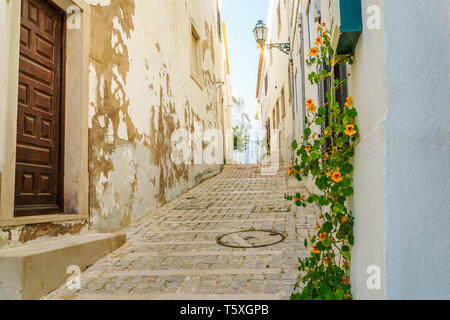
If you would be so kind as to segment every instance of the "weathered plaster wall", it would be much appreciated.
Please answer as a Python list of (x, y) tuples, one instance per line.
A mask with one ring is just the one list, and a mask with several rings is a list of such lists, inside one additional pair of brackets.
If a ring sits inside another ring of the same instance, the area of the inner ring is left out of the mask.
[(448, 273), (450, 261), (450, 241), (448, 236), (450, 199), (450, 113), (449, 109), (450, 93), (448, 86), (449, 82), (449, 4), (447, 0), (424, 1), (416, 0), (399, 0), (395, 1), (383, 1), (384, 41), (387, 99), (387, 117), (384, 125), (385, 169), (385, 230), (386, 298), (391, 299), (450, 299), (450, 285)]
[[(100, 231), (113, 231), (121, 228), (194, 185), (210, 173), (220, 169), (220, 165), (197, 165), (185, 164), (177, 165), (171, 161), (171, 135), (177, 129), (185, 129), (194, 134), (194, 121), (200, 121), (204, 129), (213, 128), (222, 129), (215, 82), (220, 80), (224, 63), (221, 48), (218, 41), (216, 2), (207, 0), (186, 1), (174, 0), (168, 1), (118, 0), (105, 7), (97, 7), (92, 9), (92, 41), (90, 71), (90, 215), (92, 227)], [(200, 87), (190, 76), (191, 22), (195, 25), (201, 41), (202, 70)]]
[[(219, 38), (217, 19), (217, 10), (220, 6), (220, 1), (204, 0), (185, 1), (181, 0), (115, 0), (111, 1), (91, 1), (91, 19), (89, 73), (89, 200), (90, 218), (68, 221), (61, 219), (52, 223), (14, 224), (10, 227), (0, 227), (0, 248), (19, 246), (32, 241), (40, 241), (91, 231), (109, 232), (118, 230), (220, 170), (222, 165), (174, 164), (171, 160), (171, 134), (177, 129), (184, 129), (194, 134), (194, 121), (200, 121), (204, 131), (212, 128), (223, 131), (224, 117), (222, 97), (230, 94), (229, 80), (226, 74), (223, 43)], [(190, 76), (191, 22), (195, 26), (200, 38), (202, 71), (199, 79), (200, 87)], [(70, 56), (80, 54), (80, 49), (69, 44), (67, 49)], [(216, 82), (226, 81), (219, 96)], [(4, 142), (0, 131), (0, 147)], [(7, 53), (1, 50), (0, 59)], [(82, 157), (70, 153), (71, 158)], [(0, 113), (5, 112), (6, 108), (1, 108)]]

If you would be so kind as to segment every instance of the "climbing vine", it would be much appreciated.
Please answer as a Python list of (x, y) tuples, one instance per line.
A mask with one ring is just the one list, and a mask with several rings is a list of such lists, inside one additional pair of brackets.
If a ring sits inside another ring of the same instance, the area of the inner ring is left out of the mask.
[[(322, 213), (312, 234), (310, 232), (304, 242), (305, 248), (311, 248), (311, 255), (299, 261), (299, 279), (291, 298), (295, 300), (328, 299), (337, 300), (352, 299), (351, 288), (349, 281), (350, 247), (354, 244), (353, 225), (354, 218), (347, 206), (347, 200), (353, 193), (352, 180), (354, 148), (359, 135), (359, 130), (356, 124), (357, 111), (354, 106), (352, 97), (347, 97), (344, 105), (340, 105), (336, 98), (336, 91), (347, 84), (347, 79), (334, 79), (332, 70), (338, 64), (353, 63), (351, 55), (337, 55), (331, 46), (331, 35), (323, 23), (318, 29), (318, 36), (314, 46), (310, 51), (307, 65), (319, 67), (325, 63), (328, 67), (319, 72), (312, 72), (308, 77), (312, 84), (318, 85), (320, 81), (329, 81), (331, 87), (326, 94), (326, 104), (318, 108), (312, 99), (307, 100), (306, 124), (302, 143), (293, 140), (292, 147), (296, 155), (294, 162), (289, 168), (288, 173), (300, 181), (305, 177), (311, 176), (316, 187), (320, 190), (320, 194), (313, 194), (307, 197), (299, 193), (285, 196), (287, 200), (294, 201), (297, 206), (305, 207), (309, 204), (316, 204), (321, 207)], [(313, 129), (322, 128), (321, 134), (313, 133)]]

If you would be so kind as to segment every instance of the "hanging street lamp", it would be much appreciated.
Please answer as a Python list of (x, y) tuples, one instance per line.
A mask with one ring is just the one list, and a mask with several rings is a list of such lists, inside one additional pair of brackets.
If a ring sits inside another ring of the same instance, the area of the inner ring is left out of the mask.
[(268, 29), (264, 23), (263, 20), (258, 20), (258, 21), (253, 31), (254, 35), (256, 41), (260, 46), (262, 49), (265, 45), (269, 50), (273, 48), (277, 48), (284, 53), (288, 55), (290, 54), (290, 43), (278, 43), (266, 45), (267, 37), (268, 33)]

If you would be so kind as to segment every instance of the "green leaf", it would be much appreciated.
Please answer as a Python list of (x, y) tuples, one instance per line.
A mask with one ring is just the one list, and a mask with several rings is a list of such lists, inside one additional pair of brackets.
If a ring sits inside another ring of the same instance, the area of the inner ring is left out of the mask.
[(350, 257), (350, 252), (346, 251), (342, 253), (344, 254), (343, 255), (345, 259), (350, 260), (351, 256)]
[(304, 135), (307, 137), (309, 137), (310, 136), (312, 132), (310, 128), (306, 128), (304, 131)]
[(354, 236), (352, 235), (351, 234), (348, 238), (349, 244), (353, 246), (354, 244)]
[(340, 213), (344, 211), (344, 206), (342, 204), (338, 203), (337, 203), (333, 206), (332, 210), (335, 212)]
[(340, 288), (335, 292), (334, 296), (336, 301), (337, 300), (344, 300), (345, 295), (343, 289), (341, 288)]
[(326, 114), (326, 108), (322, 107), (321, 106), (318, 110), (318, 114), (322, 116)]
[(304, 245), (306, 249), (308, 246), (308, 242), (306, 238), (304, 240)]
[(333, 298), (333, 296), (332, 291), (330, 287), (325, 285), (320, 288), (320, 293), (323, 299), (324, 298), (326, 300), (332, 300)]
[(329, 233), (333, 230), (333, 226), (332, 223), (328, 222), (325, 222), (323, 226), (324, 227), (322, 227), (325, 232)]
[(342, 166), (341, 171), (342, 169), (342, 173), (347, 174), (349, 174), (353, 172), (354, 168), (352, 164), (348, 163), (344, 163)]
[(321, 125), (325, 122), (325, 119), (321, 117), (320, 117), (316, 119), (315, 123), (320, 126)]

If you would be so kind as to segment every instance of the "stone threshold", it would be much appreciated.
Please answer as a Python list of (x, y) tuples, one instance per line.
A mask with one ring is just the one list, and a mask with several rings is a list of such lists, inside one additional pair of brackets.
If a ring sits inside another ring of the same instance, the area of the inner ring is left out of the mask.
[(37, 243), (15, 248), (0, 250), (0, 300), (32, 300), (40, 298), (61, 286), (71, 274), (67, 274), (68, 266), (77, 266), (81, 272), (103, 257), (121, 247), (126, 241), (126, 233), (102, 234), (93, 233)]

